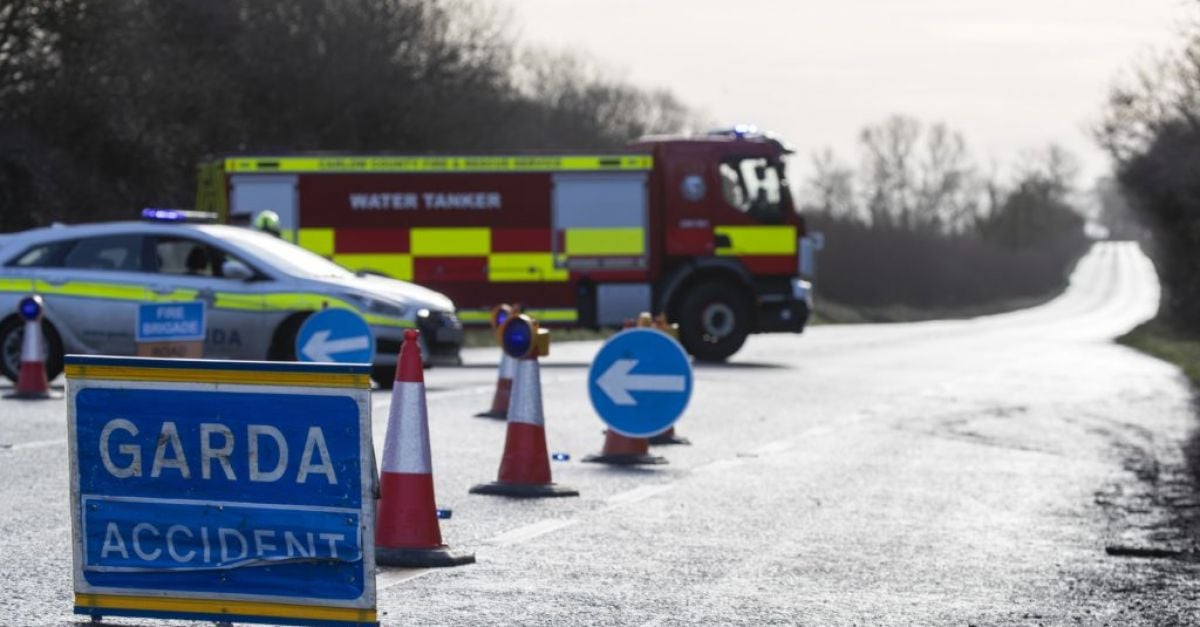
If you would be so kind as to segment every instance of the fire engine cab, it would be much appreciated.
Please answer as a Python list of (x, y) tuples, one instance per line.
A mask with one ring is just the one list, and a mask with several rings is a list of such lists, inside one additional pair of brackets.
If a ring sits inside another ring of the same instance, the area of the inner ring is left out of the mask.
[(723, 360), (739, 350), (749, 333), (802, 331), (811, 311), (811, 284), (801, 279), (799, 239), (806, 236), (785, 176), (785, 158), (792, 152), (776, 138), (741, 127), (696, 137), (649, 137), (635, 141), (623, 154), (463, 156), (330, 156), (324, 155), (234, 156), (203, 165), (200, 171), (197, 207), (224, 215), (229, 222), (247, 224), (260, 210), (276, 211), (283, 236), (352, 270), (418, 282), (452, 297), (463, 323), (487, 325), (492, 305), (515, 301), (550, 326), (615, 327), (642, 311), (661, 312), (680, 325), (680, 340), (700, 360)]

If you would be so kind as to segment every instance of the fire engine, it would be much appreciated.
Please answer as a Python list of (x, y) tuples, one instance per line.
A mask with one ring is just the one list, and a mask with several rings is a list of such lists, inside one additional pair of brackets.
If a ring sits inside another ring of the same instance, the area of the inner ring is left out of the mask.
[(682, 344), (699, 360), (722, 361), (737, 351), (751, 332), (802, 332), (811, 311), (811, 283), (802, 279), (800, 240), (807, 234), (785, 177), (785, 160), (792, 151), (772, 135), (742, 128), (691, 137), (648, 137), (636, 141), (620, 154), (432, 156), (345, 156), (314, 154), (228, 157), (200, 166), (197, 208), (216, 212), (232, 223), (247, 223), (263, 209), (277, 212), (282, 236), (349, 269), (417, 282), (450, 296), (464, 324), (487, 325), (492, 305), (516, 301), (545, 324), (596, 328), (616, 326), (644, 311), (663, 313), (678, 323)]

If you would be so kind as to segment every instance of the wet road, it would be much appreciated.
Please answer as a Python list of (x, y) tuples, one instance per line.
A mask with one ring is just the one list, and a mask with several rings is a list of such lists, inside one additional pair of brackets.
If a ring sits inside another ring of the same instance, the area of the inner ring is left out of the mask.
[[(650, 469), (612, 469), (578, 462), (602, 445), (601, 424), (587, 404), (584, 376), (596, 343), (556, 344), (543, 369), (549, 447), (572, 457), (553, 466), (556, 481), (580, 489), (581, 498), (523, 502), (466, 494), (470, 485), (494, 479), (504, 437), (503, 423), (470, 417), (490, 402), (496, 351), (469, 351), (466, 368), (427, 371), (434, 468), (439, 505), (454, 511), (441, 530), (452, 547), (477, 551), (478, 564), (449, 570), (383, 570), (378, 581), (383, 624), (521, 625), (844, 624), (874, 625), (1185, 624), (1200, 622), (1198, 568), (1190, 561), (1109, 556), (1105, 547), (1191, 548), (1187, 511), (1199, 508), (1181, 449), (1195, 426), (1190, 389), (1174, 368), (1111, 343), (1112, 338), (1153, 315), (1159, 294), (1152, 266), (1132, 244), (1100, 244), (1081, 262), (1065, 295), (1036, 309), (966, 321), (818, 327), (801, 336), (755, 336), (730, 365), (698, 368), (693, 401), (678, 428), (694, 445), (657, 449), (671, 464)], [(61, 403), (24, 404), (0, 400), (0, 625), (72, 625), (64, 415)], [(389, 396), (375, 394), (376, 448), (381, 448)], [(112, 624), (143, 625), (150, 621), (112, 619)]]

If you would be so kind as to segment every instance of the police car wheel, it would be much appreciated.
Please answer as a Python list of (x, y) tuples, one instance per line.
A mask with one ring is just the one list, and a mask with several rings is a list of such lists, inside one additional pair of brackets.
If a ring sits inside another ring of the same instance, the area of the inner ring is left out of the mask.
[[(0, 323), (0, 373), (15, 383), (19, 377), (21, 345), (24, 335), (24, 321), (13, 315)], [(42, 324), (44, 348), (46, 356), (45, 366), (47, 378), (53, 381), (63, 370), (63, 352), (61, 340), (57, 332), (49, 322), (43, 320)]]
[(392, 389), (395, 381), (395, 366), (374, 366), (372, 369), (371, 377), (378, 385), (382, 389)]
[(749, 312), (741, 288), (728, 282), (703, 283), (692, 289), (681, 302), (679, 308), (680, 340), (689, 353), (701, 361), (721, 362), (737, 352), (744, 343), (749, 331)]

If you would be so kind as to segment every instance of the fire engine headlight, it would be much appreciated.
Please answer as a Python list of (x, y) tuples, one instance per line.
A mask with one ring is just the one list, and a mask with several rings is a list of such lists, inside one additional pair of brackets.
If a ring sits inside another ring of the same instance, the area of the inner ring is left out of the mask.
[(397, 317), (403, 317), (407, 312), (407, 307), (403, 305), (385, 300), (380, 299), (370, 295), (354, 292), (347, 292), (340, 295), (353, 304), (362, 311), (369, 313)]

